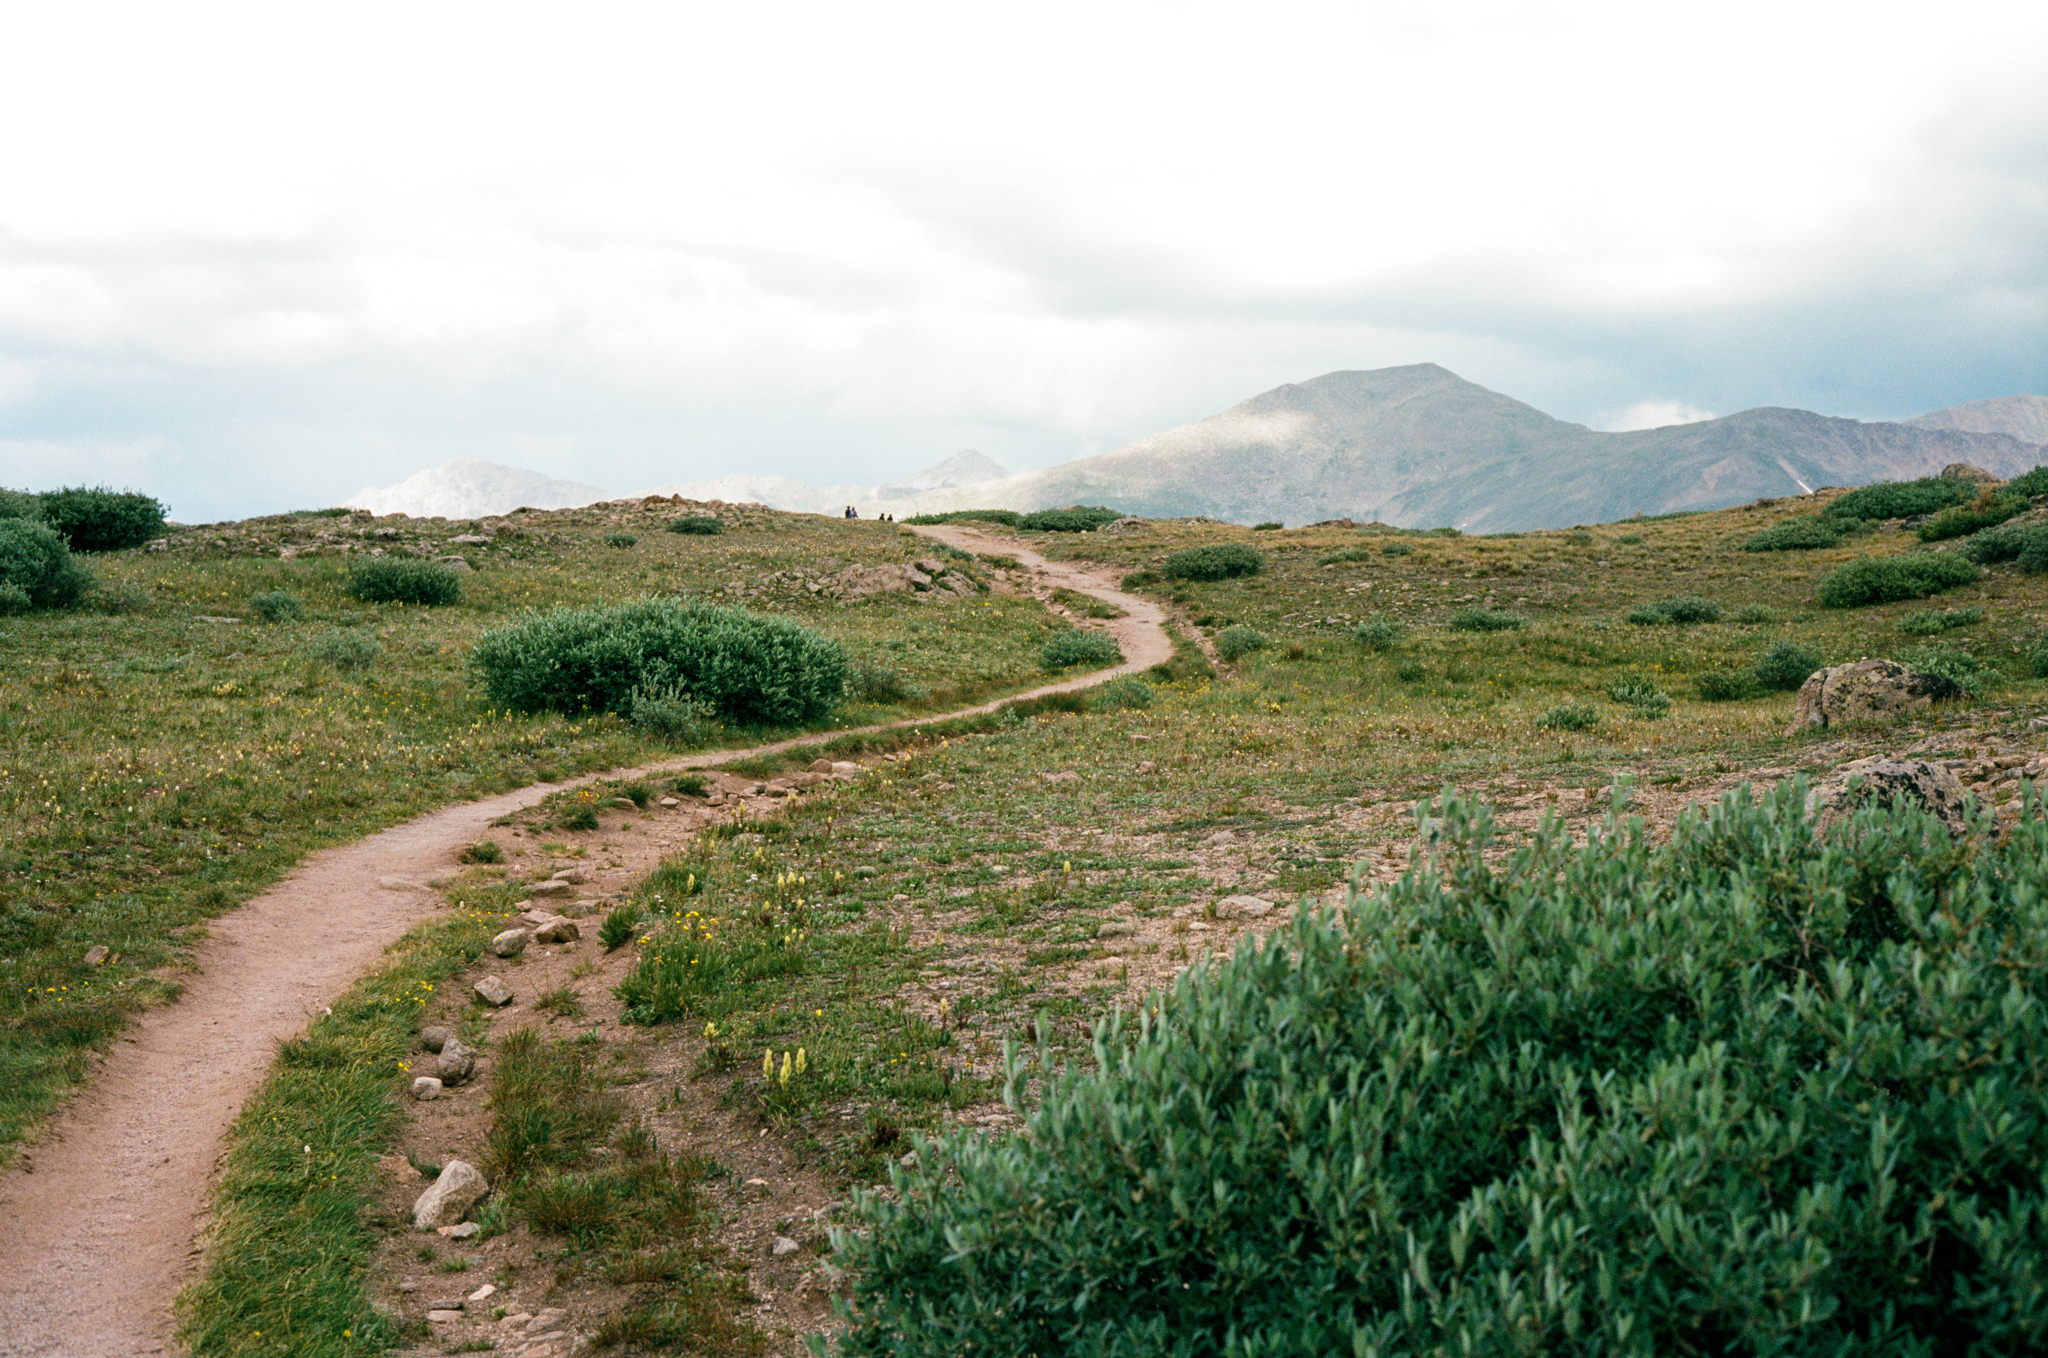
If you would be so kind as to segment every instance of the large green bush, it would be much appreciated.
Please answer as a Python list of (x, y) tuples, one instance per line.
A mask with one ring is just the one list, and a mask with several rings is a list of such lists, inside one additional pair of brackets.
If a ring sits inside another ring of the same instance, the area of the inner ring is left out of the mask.
[(68, 607), (77, 603), (91, 588), (92, 576), (74, 559), (63, 538), (54, 529), (34, 519), (19, 517), (0, 518), (0, 613), (15, 613), (31, 609)]
[(1075, 629), (1057, 634), (1041, 648), (1040, 663), (1045, 670), (1054, 671), (1080, 665), (1095, 667), (1122, 662), (1123, 655), (1115, 639), (1104, 633)]
[(702, 604), (685, 605), (671, 599), (648, 599), (612, 606), (556, 609), (483, 634), (471, 655), (472, 669), (491, 703), (524, 712), (634, 711), (635, 695), (662, 695), (670, 700), (689, 699), (735, 721), (783, 724), (814, 720), (831, 711), (841, 696), (847, 669), (847, 656), (840, 644), (792, 621)]
[(345, 590), (350, 596), (364, 602), (385, 602), (429, 606), (450, 605), (460, 600), (460, 578), (452, 568), (442, 563), (411, 557), (375, 557), (356, 560), (348, 568)]
[(1169, 580), (1210, 581), (1256, 575), (1264, 568), (1263, 554), (1248, 545), (1231, 543), (1191, 548), (1170, 554), (1161, 565), (1161, 573)]
[(2006, 483), (2000, 490), (2005, 494), (2032, 497), (2048, 495), (2048, 465), (2041, 465)]
[(1774, 691), (1796, 691), (1823, 663), (1821, 655), (1787, 639), (1774, 644), (1758, 660), (1751, 670), (1766, 689)]
[(1102, 506), (1075, 505), (1062, 508), (1042, 510), (1023, 515), (1018, 526), (1026, 530), (1064, 532), (1090, 532), (1123, 516), (1120, 511)]
[(1911, 553), (1897, 556), (1859, 558), (1836, 569), (1821, 581), (1817, 593), (1823, 606), (1838, 608), (1855, 607), (1923, 597), (1978, 580), (1979, 568), (1958, 555), (1935, 553)]
[(1969, 500), (1977, 490), (1974, 484), (1944, 477), (1931, 477), (1913, 481), (1876, 483), (1847, 493), (1830, 503), (1822, 512), (1829, 517), (1856, 520), (1887, 520), (1931, 514)]
[(1215, 637), (1215, 644), (1218, 656), (1226, 662), (1233, 662), (1250, 653), (1265, 648), (1267, 641), (1264, 635), (1254, 628), (1244, 624), (1235, 624), (1222, 629)]
[(1334, 912), (1311, 911), (1217, 965), (1187, 968), (1156, 1002), (1098, 1027), (1092, 1068), (1050, 1079), (1025, 1133), (994, 1139), (963, 1128), (922, 1149), (891, 1195), (860, 1195), (869, 1230), (837, 1236), (855, 1284), (847, 1358), (1013, 1355), (1327, 1358), (1331, 1355), (2018, 1355), (2048, 1348), (2048, 823), (2024, 820), (2005, 843), (1960, 841), (1923, 813), (1865, 810), (1822, 838), (1791, 784), (1759, 804), (1740, 794), (1680, 819), (1664, 844), (1637, 821), (1610, 820), (1582, 846), (1554, 819), (1522, 846), (1493, 846), (1485, 813), (1457, 799), (1429, 805), (1421, 822), (1441, 861)]
[(108, 488), (73, 487), (42, 493), (38, 498), (41, 517), (67, 539), (73, 551), (113, 551), (139, 546), (164, 533), (166, 506), (149, 496), (133, 492), (118, 492)]
[(1976, 564), (1987, 565), (2016, 560), (2037, 543), (2048, 544), (2048, 525), (2033, 524), (2020, 526), (2007, 525), (1988, 528), (1972, 534), (1962, 547), (1963, 554)]
[(1927, 542), (1943, 541), (1970, 535), (2002, 523), (2029, 508), (2029, 500), (2020, 496), (2005, 496), (1952, 507), (1935, 515), (1917, 528), (1916, 533), (1920, 540)]

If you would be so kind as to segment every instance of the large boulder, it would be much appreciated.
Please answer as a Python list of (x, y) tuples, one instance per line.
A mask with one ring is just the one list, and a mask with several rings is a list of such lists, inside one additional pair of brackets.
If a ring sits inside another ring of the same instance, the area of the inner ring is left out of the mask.
[(1953, 681), (1942, 676), (1918, 672), (1889, 660), (1864, 660), (1848, 665), (1827, 667), (1813, 673), (1798, 690), (1791, 732), (1842, 724), (1886, 720), (1929, 707), (1930, 703), (1962, 697), (1962, 689)]
[(1824, 831), (1867, 804), (1893, 808), (1913, 805), (1933, 814), (1958, 836), (1968, 829), (1969, 800), (1967, 790), (1950, 770), (1938, 763), (1880, 756), (1848, 763), (1817, 784), (1809, 795), (1809, 807), (1816, 815), (1816, 822)]
[(460, 1159), (452, 1159), (446, 1163), (436, 1181), (417, 1198), (414, 1207), (414, 1229), (423, 1231), (460, 1223), (469, 1212), (489, 1191), (488, 1180), (474, 1167)]

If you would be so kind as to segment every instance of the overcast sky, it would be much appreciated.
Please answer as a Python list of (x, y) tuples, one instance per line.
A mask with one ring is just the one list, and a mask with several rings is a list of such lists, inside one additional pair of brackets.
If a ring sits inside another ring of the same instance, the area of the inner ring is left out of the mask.
[(459, 455), (630, 491), (663, 481), (770, 470), (821, 482), (890, 480), (972, 445), (1018, 470), (1090, 455), (1329, 370), (1433, 361), (1568, 420), (1624, 428), (1776, 404), (1883, 419), (2048, 384), (2048, 4), (1514, 3), (867, 5), (94, 4), (10, 6), (0, 63), (0, 484), (113, 483), (159, 494), (185, 522), (323, 505)]

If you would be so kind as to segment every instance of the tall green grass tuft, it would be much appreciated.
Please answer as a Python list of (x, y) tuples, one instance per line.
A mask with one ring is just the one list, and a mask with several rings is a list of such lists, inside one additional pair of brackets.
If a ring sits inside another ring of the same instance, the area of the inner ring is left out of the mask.
[(1045, 644), (1040, 653), (1040, 665), (1046, 670), (1055, 671), (1081, 665), (1096, 667), (1119, 663), (1124, 657), (1114, 638), (1102, 633), (1075, 629), (1060, 633)]
[(1227, 543), (1185, 549), (1168, 555), (1160, 567), (1160, 573), (1169, 580), (1210, 581), (1256, 575), (1264, 568), (1265, 560), (1261, 553), (1247, 544)]
[(345, 590), (352, 598), (369, 603), (396, 603), (425, 606), (445, 606), (459, 602), (461, 595), (460, 578), (452, 568), (442, 563), (413, 558), (380, 557), (359, 559), (350, 563)]

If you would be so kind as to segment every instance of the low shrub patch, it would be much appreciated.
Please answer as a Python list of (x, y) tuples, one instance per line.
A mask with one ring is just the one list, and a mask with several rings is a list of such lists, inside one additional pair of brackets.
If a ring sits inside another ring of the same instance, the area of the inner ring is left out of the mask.
[(1233, 662), (1247, 654), (1265, 648), (1267, 641), (1263, 634), (1248, 625), (1237, 624), (1222, 629), (1216, 636), (1215, 643), (1219, 657), (1228, 662)]
[(2048, 541), (2048, 525), (2033, 524), (2021, 526), (1997, 526), (1973, 533), (1963, 545), (1961, 553), (1977, 564), (1988, 565), (2017, 560), (2028, 548), (2037, 542)]
[[(2048, 1271), (2040, 1166), (2048, 1156), (2041, 1050), (2048, 1049), (2048, 824), (2022, 819), (2007, 842), (1964, 845), (1923, 813), (1864, 810), (1823, 838), (1790, 783), (1761, 803), (1741, 794), (1680, 818), (1666, 843), (1618, 815), (1579, 846), (1556, 820), (1495, 862), (1487, 813), (1456, 798), (1427, 806), (1435, 862), (1333, 911), (1311, 911), (1217, 965), (1187, 968), (1155, 1003), (1100, 1024), (1088, 1066), (1052, 1074), (1026, 1133), (992, 1139), (966, 1128), (922, 1146), (889, 1195), (858, 1194), (865, 1229), (836, 1236), (854, 1286), (845, 1358), (934, 1358), (960, 1354), (2023, 1353), (2048, 1347), (2048, 1316), (2031, 1281)], [(1033, 1072), (1012, 1058), (1012, 1090)]]
[(1516, 613), (1478, 608), (1468, 608), (1453, 613), (1446, 624), (1452, 631), (1495, 632), (1527, 628), (1528, 618)]
[(1004, 509), (971, 509), (965, 510), (916, 515), (902, 521), (908, 525), (931, 525), (958, 522), (992, 522), (1011, 527), (1021, 527), (1024, 516), (1017, 511)]
[(671, 520), (666, 527), (668, 532), (691, 535), (717, 535), (724, 531), (723, 521), (715, 516), (699, 515), (686, 515)]
[(1369, 652), (1382, 653), (1392, 649), (1406, 633), (1407, 627), (1398, 621), (1376, 613), (1359, 622), (1353, 629), (1353, 638)]
[(1161, 573), (1169, 580), (1210, 581), (1251, 576), (1259, 573), (1264, 567), (1264, 555), (1248, 545), (1232, 543), (1192, 548), (1170, 554), (1162, 564)]
[(1923, 597), (1978, 580), (1979, 569), (1959, 555), (1938, 553), (1912, 553), (1893, 557), (1866, 557), (1844, 564), (1823, 579), (1818, 588), (1818, 599), (1824, 606), (1834, 608), (1857, 607)]
[(1801, 516), (1782, 521), (1754, 535), (1742, 544), (1742, 550), (1749, 552), (1804, 550), (1832, 547), (1841, 541), (1851, 529), (1852, 524), (1848, 519), (1819, 516)]
[(1695, 677), (1695, 688), (1702, 700), (1710, 702), (1737, 701), (1763, 696), (1767, 690), (1753, 669), (1745, 670), (1710, 672)]
[(434, 606), (450, 605), (459, 601), (461, 592), (459, 575), (451, 568), (441, 563), (414, 558), (380, 557), (352, 561), (348, 569), (345, 589), (349, 596), (363, 602)]
[(1819, 654), (1789, 641), (1780, 641), (1767, 650), (1753, 668), (1753, 672), (1766, 689), (1774, 691), (1795, 691), (1816, 671), (1822, 667), (1822, 660)]
[(90, 591), (92, 575), (74, 558), (60, 533), (38, 520), (20, 517), (0, 518), (0, 614), (74, 606)]
[(1265, 521), (1252, 526), (1252, 531), (1275, 531), (1284, 529), (1284, 523), (1277, 521)]
[(1983, 620), (1985, 614), (1981, 608), (1942, 610), (1921, 610), (1907, 615), (1899, 621), (1900, 630), (1910, 635), (1929, 636), (1976, 624)]
[(1922, 542), (1935, 542), (1966, 536), (2000, 524), (2029, 508), (2029, 501), (2023, 496), (1993, 498), (1987, 495), (1968, 505), (1959, 505), (1943, 511), (1919, 526), (1916, 532)]
[(1081, 665), (1096, 667), (1118, 663), (1124, 658), (1114, 638), (1102, 633), (1076, 629), (1061, 633), (1045, 644), (1040, 653), (1040, 664), (1045, 670), (1054, 671)]
[(739, 721), (784, 724), (820, 719), (839, 702), (848, 660), (840, 645), (797, 623), (724, 607), (653, 599), (605, 607), (556, 609), (483, 634), (471, 654), (471, 669), (490, 702), (522, 712), (631, 711), (634, 695), (682, 695), (725, 717)]
[(1149, 570), (1141, 570), (1125, 574), (1120, 581), (1120, 587), (1126, 591), (1134, 591), (1156, 584), (1163, 578), (1159, 573)]
[(2004, 494), (2029, 497), (2048, 495), (2048, 465), (2036, 467), (2030, 471), (2006, 483), (2001, 489)]
[(1598, 723), (1598, 713), (1590, 706), (1567, 702), (1553, 707), (1536, 719), (1536, 726), (1541, 729), (1567, 731), (1578, 731), (1591, 728)]
[(631, 533), (623, 532), (612, 532), (603, 536), (602, 540), (605, 545), (618, 549), (624, 549), (632, 547), (637, 544), (638, 540), (637, 536)]
[(1114, 711), (1141, 709), (1151, 706), (1156, 696), (1154, 686), (1139, 675), (1125, 675), (1109, 681), (1093, 691), (1091, 707), (1099, 710)]
[(1953, 682), (1968, 696), (1981, 697), (1994, 675), (1979, 658), (1955, 646), (1939, 644), (1925, 644), (1901, 653), (1897, 660), (1912, 670), (1945, 678)]
[(381, 648), (376, 636), (367, 629), (330, 628), (311, 641), (306, 648), (306, 655), (315, 662), (327, 664), (338, 671), (348, 672), (366, 668), (376, 660)]
[(1662, 718), (1672, 705), (1669, 696), (1653, 683), (1646, 680), (1634, 679), (1615, 683), (1608, 688), (1608, 696), (1614, 701), (1629, 708), (1635, 716), (1648, 720)]
[(105, 487), (94, 488), (74, 487), (44, 493), (37, 497), (40, 517), (66, 539), (72, 550), (92, 552), (115, 551), (139, 546), (164, 533), (166, 507), (152, 497), (134, 492), (117, 492)]
[(1016, 526), (1028, 531), (1077, 532), (1090, 532), (1123, 516), (1119, 511), (1100, 506), (1071, 506), (1063, 508), (1043, 510), (1022, 515)]
[(1829, 518), (1863, 520), (1888, 520), (1931, 514), (1969, 500), (1975, 492), (1975, 487), (1969, 483), (1940, 476), (1905, 482), (1880, 482), (1846, 493), (1831, 503), (1821, 512)]
[(1341, 550), (1315, 559), (1315, 565), (1320, 566), (1368, 561), (1374, 555), (1368, 550), (1361, 547)]
[(717, 715), (715, 709), (691, 696), (686, 687), (678, 682), (646, 686), (633, 690), (624, 715), (631, 724), (654, 738), (673, 744), (695, 744), (704, 739), (712, 729)]
[(249, 617), (261, 623), (272, 624), (302, 620), (305, 612), (303, 601), (296, 594), (280, 590), (258, 593), (251, 596), (247, 602)]
[(1638, 625), (1692, 625), (1715, 622), (1721, 618), (1723, 611), (1718, 603), (1696, 596), (1680, 596), (1656, 601), (1633, 610), (1626, 618), (1630, 623)]

